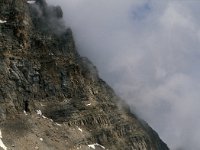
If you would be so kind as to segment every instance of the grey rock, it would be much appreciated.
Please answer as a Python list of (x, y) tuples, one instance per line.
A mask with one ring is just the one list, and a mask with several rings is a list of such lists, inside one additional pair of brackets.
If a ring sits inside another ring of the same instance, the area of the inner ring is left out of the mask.
[[(28, 145), (32, 145), (27, 149), (75, 149), (80, 145), (84, 149), (89, 149), (88, 145), (94, 143), (99, 143), (108, 149), (141, 150), (168, 150), (167, 145), (162, 141), (154, 130), (149, 127), (149, 125), (130, 112), (128, 107), (103, 80), (99, 78), (97, 68), (86, 58), (81, 57), (77, 52), (73, 38), (72, 31), (64, 26), (62, 22), (62, 11), (60, 7), (49, 6), (45, 0), (36, 0), (36, 4), (29, 4), (24, 0), (0, 0), (0, 17), (4, 16), (8, 22), (0, 27), (0, 92), (0, 129), (3, 129), (7, 145), (11, 147), (14, 143), (15, 149), (26, 150)], [(43, 116), (36, 114), (36, 110), (41, 110)], [(41, 144), (40, 138), (45, 139)], [(101, 149), (101, 146), (97, 146), (96, 149)], [(119, 103), (124, 104), (119, 107)], [(78, 127), (83, 128), (78, 130)], [(53, 18), (54, 24), (52, 23)]]

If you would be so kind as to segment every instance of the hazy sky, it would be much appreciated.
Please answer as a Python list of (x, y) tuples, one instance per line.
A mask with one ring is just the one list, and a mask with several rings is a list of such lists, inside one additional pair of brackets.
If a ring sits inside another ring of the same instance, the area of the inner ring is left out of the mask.
[(159, 134), (172, 150), (177, 150), (182, 147), (185, 150), (200, 150), (200, 132), (199, 128), (200, 124), (200, 37), (200, 0), (48, 0), (50, 3), (62, 6), (66, 23), (73, 30), (78, 50), (81, 55), (89, 57), (92, 62), (97, 66), (101, 77), (109, 83), (121, 97), (127, 101), (132, 107), (134, 112), (138, 114), (152, 126)]

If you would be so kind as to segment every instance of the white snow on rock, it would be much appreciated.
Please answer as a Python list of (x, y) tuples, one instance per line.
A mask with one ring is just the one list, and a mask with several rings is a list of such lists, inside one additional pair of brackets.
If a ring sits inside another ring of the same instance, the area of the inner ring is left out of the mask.
[(77, 125), (77, 127), (80, 132), (83, 132), (83, 130), (79, 127)]
[(41, 115), (42, 117), (42, 113), (41, 110), (36, 110), (37, 115)]
[(92, 104), (90, 103), (88, 104), (86, 104), (86, 106), (90, 106)]
[(45, 105), (41, 103), (40, 104), (43, 108)]
[(61, 124), (55, 123), (57, 126), (63, 126)]
[(40, 141), (43, 141), (43, 138), (40, 138)]
[(81, 146), (80, 146), (78, 147), (77, 148), (77, 149), (81, 149)]
[(24, 109), (24, 114), (27, 115), (28, 115), (26, 111)]
[(42, 115), (42, 118), (47, 119), (48, 119), (46, 116)]
[(4, 149), (5, 150), (7, 150), (7, 148), (4, 144), (2, 140), (3, 137), (2, 136), (1, 129), (0, 132), (0, 147)]
[(53, 53), (49, 53), (49, 55), (53, 56), (54, 54)]
[(33, 4), (37, 1), (32, 0), (28, 0), (27, 3), (29, 4)]
[(0, 18), (0, 23), (2, 24), (7, 22), (8, 21), (2, 20)]
[(105, 149), (105, 147), (97, 143), (93, 144), (87, 146), (90, 148), (95, 149), (95, 146), (98, 146), (104, 149)]

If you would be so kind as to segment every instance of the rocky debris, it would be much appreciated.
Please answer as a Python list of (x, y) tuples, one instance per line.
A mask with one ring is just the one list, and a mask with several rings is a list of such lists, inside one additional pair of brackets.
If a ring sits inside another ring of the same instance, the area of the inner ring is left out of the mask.
[(64, 26), (62, 22), (62, 11), (60, 7), (49, 6), (45, 0), (36, 0), (31, 2), (24, 0), (0, 0), (0, 19), (8, 21), (0, 25), (0, 103), (0, 129), (4, 132), (3, 142), (9, 149), (22, 150), (33, 150), (37, 149), (48, 150), (53, 150), (57, 149), (62, 150), (67, 149), (71, 150), (80, 149), (84, 150), (93, 149), (98, 149), (151, 150), (168, 150), (166, 144), (162, 142), (157, 134), (145, 123), (141, 121), (124, 105), (119, 107), (118, 103), (123, 103), (120, 99), (114, 92), (103, 80), (99, 78), (97, 68), (86, 58), (81, 58), (76, 50), (73, 38), (72, 31)]

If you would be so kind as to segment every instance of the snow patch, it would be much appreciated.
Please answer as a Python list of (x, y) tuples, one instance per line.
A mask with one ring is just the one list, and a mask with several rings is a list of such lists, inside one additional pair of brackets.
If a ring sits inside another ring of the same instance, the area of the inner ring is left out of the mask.
[(88, 104), (86, 104), (86, 106), (90, 106), (92, 104), (90, 103)]
[(5, 20), (1, 20), (0, 18), (0, 23), (2, 24), (8, 22)]
[(104, 149), (105, 149), (105, 147), (97, 143), (93, 144), (87, 146), (90, 148), (95, 149), (95, 146), (98, 146)]
[(54, 54), (53, 53), (49, 53), (49, 55), (53, 56)]
[(27, 3), (29, 4), (33, 4), (37, 1), (32, 0), (28, 0)]
[(79, 127), (77, 125), (77, 127), (80, 132), (83, 132), (83, 130)]
[(2, 140), (3, 137), (2, 136), (1, 129), (0, 132), (0, 147), (4, 149), (5, 150), (7, 150), (7, 148), (4, 144)]
[(36, 110), (37, 115), (41, 115), (42, 117), (42, 113), (41, 110)]
[(40, 138), (40, 141), (43, 141), (43, 138)]
[(63, 126), (61, 124), (55, 123), (57, 126)]
[(45, 105), (41, 103), (40, 104), (43, 108)]
[(48, 119), (46, 116), (42, 115), (42, 118), (47, 119)]
[(28, 115), (26, 111), (25, 110), (23, 111), (25, 115)]
[(43, 116), (41, 117), (44, 119), (48, 119), (46, 116), (42, 115), (42, 111), (40, 110), (36, 110), (37, 115)]

